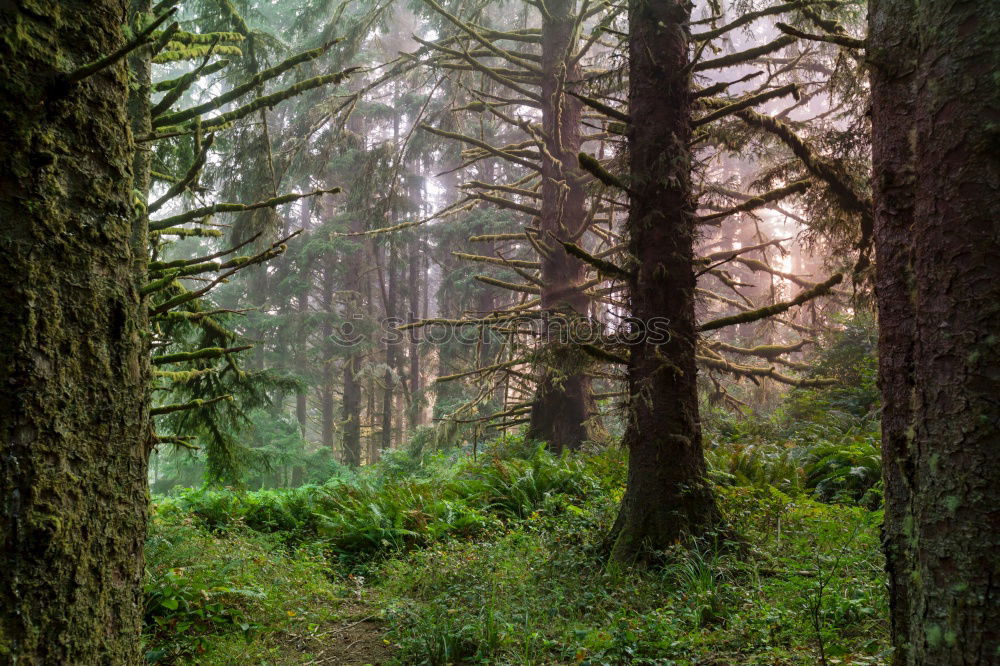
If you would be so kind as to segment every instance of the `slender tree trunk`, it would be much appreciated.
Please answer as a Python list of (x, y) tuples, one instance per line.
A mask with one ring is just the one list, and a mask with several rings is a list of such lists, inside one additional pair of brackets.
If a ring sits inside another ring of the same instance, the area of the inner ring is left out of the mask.
[[(386, 368), (384, 376), (381, 435), (380, 445), (382, 450), (390, 450), (392, 443), (392, 438), (394, 383), (393, 373), (397, 365), (397, 345), (394, 341), (387, 339), (385, 348), (386, 360)], [(385, 309), (387, 320), (396, 317), (397, 284), (397, 256), (395, 243), (390, 240), (388, 262), (385, 266), (385, 271), (387, 278)]]
[[(688, 28), (690, 7), (685, 0), (629, 0), (630, 51), (629, 98), (631, 121), (629, 128), (630, 177), (629, 250), (638, 262), (629, 286), (633, 316), (647, 327), (647, 333), (632, 347), (628, 368), (629, 410), (625, 440), (630, 452), (626, 492), (612, 535), (612, 558), (627, 562), (666, 548), (686, 535), (696, 535), (714, 521), (716, 513), (713, 497), (703, 478), (705, 472), (698, 412), (695, 353), (696, 333), (694, 302), (693, 243), (695, 224), (691, 194), (689, 141), (691, 112)], [(670, 327), (667, 341), (656, 341), (656, 320)]]
[(334, 419), (334, 359), (336, 350), (332, 338), (334, 332), (333, 328), (334, 306), (334, 283), (335, 273), (332, 259), (327, 259), (323, 268), (322, 303), (324, 320), (321, 327), (322, 377), (320, 390), (321, 402), (321, 445), (336, 454), (334, 439), (335, 424)]
[(1000, 232), (1000, 165), (999, 161), (1000, 93), (995, 74), (1000, 70), (1000, 11), (995, 3), (908, 2), (877, 0), (872, 3), (869, 58), (872, 63), (877, 280), (880, 321), (880, 382), (884, 397), (883, 446), (886, 489), (885, 546), (890, 577), (893, 635), (897, 664), (995, 664), (1000, 662), (1000, 433), (1000, 342)]
[(360, 418), (362, 393), (360, 384), (357, 379), (357, 373), (359, 369), (358, 356), (349, 356), (344, 365), (343, 392), (344, 442), (345, 463), (355, 468), (361, 464)]
[[(542, 32), (542, 109), (545, 146), (542, 161), (542, 193), (541, 242), (548, 248), (541, 258), (542, 293), (540, 306), (551, 313), (572, 318), (589, 315), (589, 299), (580, 287), (585, 278), (585, 264), (565, 251), (555, 239), (577, 242), (582, 235), (586, 222), (584, 175), (577, 164), (581, 142), (582, 102), (565, 92), (574, 88), (581, 75), (580, 68), (573, 60), (577, 35), (576, 0), (554, 0), (546, 3)], [(576, 346), (565, 342), (560, 334), (550, 329), (547, 353), (530, 417), (528, 437), (546, 442), (555, 451), (578, 448), (584, 441), (603, 438), (591, 389), (591, 381), (585, 372), (590, 363), (586, 355)]]
[[(423, 400), (420, 392), (422, 388), (419, 331), (414, 331), (409, 334), (410, 338), (409, 350), (409, 392), (411, 397), (410, 414), (410, 427), (415, 428), (423, 424)], [(421, 289), (426, 288), (425, 282), (426, 278), (421, 270), (420, 233), (415, 232), (409, 243), (408, 262), (408, 308), (407, 319), (415, 320), (419, 318)], [(418, 189), (416, 195), (420, 194)]]
[(133, 207), (133, 143), (126, 107), (129, 90), (125, 62), (118, 62), (74, 84), (65, 82), (65, 74), (122, 46), (122, 24), (129, 4), (121, 0), (98, 0), (88, 3), (4, 3), (0, 8), (0, 274), (4, 296), (0, 303), (0, 522), (3, 544), (0, 562), (0, 659), (13, 664), (137, 664), (140, 659), (142, 552), (147, 511), (146, 477), (150, 438), (146, 320), (139, 289), (145, 277), (145, 233)]

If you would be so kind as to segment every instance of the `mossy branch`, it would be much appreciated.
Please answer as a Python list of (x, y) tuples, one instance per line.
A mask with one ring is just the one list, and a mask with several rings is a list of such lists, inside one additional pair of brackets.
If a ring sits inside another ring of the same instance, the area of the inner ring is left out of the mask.
[(587, 106), (613, 119), (627, 124), (631, 121), (628, 114), (603, 103), (598, 100), (591, 97), (585, 96), (572, 91), (565, 91), (569, 94), (578, 99)]
[(153, 33), (169, 18), (176, 12), (176, 8), (171, 8), (155, 19), (133, 39), (112, 53), (85, 65), (66, 75), (66, 83), (75, 84), (111, 66), (138, 48), (153, 42)]
[(150, 415), (155, 416), (168, 414), (176, 412), (205, 407), (224, 401), (230, 401), (235, 400), (233, 396), (228, 394), (209, 399), (197, 399), (184, 403), (179, 403), (150, 408)]
[(816, 35), (818, 34), (807, 33), (782, 22), (778, 22), (774, 25), (784, 33), (799, 38), (814, 41), (830, 43), (852, 49), (862, 49), (866, 48), (866, 42), (846, 35), (834, 34)]
[(803, 339), (796, 343), (788, 345), (761, 345), (749, 348), (744, 348), (735, 346), (722, 342), (711, 342), (706, 345), (711, 349), (746, 356), (751, 356), (763, 358), (769, 361), (775, 362), (779, 356), (800, 351), (808, 344), (815, 344), (815, 341), (808, 339)]
[[(353, 67), (338, 73), (314, 77), (293, 85), (285, 89), (272, 94), (259, 97), (247, 104), (234, 110), (206, 120), (201, 123), (201, 130), (206, 131), (224, 129), (236, 121), (263, 109), (269, 109), (286, 100), (313, 89), (327, 85), (341, 82), (359, 68)], [(163, 127), (160, 132), (150, 135), (150, 139), (164, 138), (170, 136), (177, 136), (190, 133), (195, 130), (195, 120), (186, 125)]]
[(529, 356), (503, 362), (469, 371), (450, 375), (440, 376), (434, 380), (438, 383), (443, 383), (460, 379), (471, 376), (492, 372), (513, 366), (525, 363), (530, 362)]
[(335, 42), (331, 42), (324, 46), (297, 54), (287, 59), (275, 66), (267, 69), (253, 76), (245, 83), (203, 104), (170, 114), (166, 114), (154, 119), (153, 124), (154, 128), (170, 125), (176, 125), (217, 109), (255, 90), (265, 82), (278, 76), (300, 64), (314, 60), (324, 54)]
[(215, 135), (211, 133), (203, 144), (200, 152), (182, 179), (173, 184), (164, 195), (149, 205), (147, 209), (148, 214), (154, 213), (158, 210), (171, 199), (179, 195), (192, 183), (197, 179), (207, 159), (208, 153), (214, 143)]
[(797, 306), (828, 293), (843, 280), (843, 274), (837, 273), (827, 280), (803, 291), (792, 300), (778, 303), (760, 308), (743, 312), (739, 314), (721, 318), (699, 325), (698, 330), (702, 332), (714, 330), (733, 325), (753, 322), (783, 313), (793, 307)]
[(230, 212), (241, 212), (263, 208), (272, 208), (295, 201), (302, 198), (339, 193), (341, 188), (333, 188), (304, 193), (290, 193), (252, 204), (220, 203), (196, 209), (160, 220), (150, 221), (149, 226), (150, 232), (177, 226), (194, 220), (203, 218), (217, 213)]
[(799, 387), (817, 387), (828, 386), (836, 384), (838, 380), (826, 378), (799, 379), (778, 373), (772, 366), (766, 368), (736, 364), (723, 359), (703, 355), (699, 355), (695, 358), (699, 364), (705, 367), (751, 378), (769, 378), (784, 384)]
[(742, 64), (786, 47), (794, 43), (796, 38), (789, 35), (782, 36), (762, 46), (727, 55), (716, 59), (698, 62), (693, 65), (693, 72), (724, 68)]
[(432, 49), (445, 52), (454, 57), (462, 59), (489, 78), (523, 96), (532, 103), (536, 104), (540, 104), (540, 96), (519, 85), (515, 82), (501, 75), (492, 69), (484, 65), (479, 61), (465, 53), (446, 48), (439, 44), (423, 40), (414, 35), (413, 39), (424, 46)]
[(800, 97), (798, 84), (793, 83), (781, 87), (744, 98), (720, 108), (700, 118), (694, 119), (693, 126), (705, 125), (743, 109), (761, 104), (776, 98), (791, 95), (798, 101)]
[(537, 295), (541, 294), (541, 288), (537, 286), (533, 285), (520, 284), (508, 282), (484, 275), (476, 275), (475, 279), (486, 284), (517, 292), (534, 294)]
[(213, 63), (209, 63), (202, 68), (186, 73), (179, 77), (154, 83), (152, 87), (152, 92), (166, 92), (179, 87), (187, 88), (198, 78), (208, 76), (222, 70), (230, 64), (230, 60), (222, 59)]
[(191, 352), (180, 352), (155, 356), (151, 360), (152, 364), (157, 366), (168, 364), (184, 363), (219, 358), (229, 354), (235, 353), (253, 348), (253, 345), (240, 346), (227, 348), (213, 347), (204, 348)]
[(474, 137), (444, 130), (436, 128), (427, 124), (421, 124), (420, 128), (433, 134), (441, 137), (455, 140), (475, 146), (493, 155), (513, 162), (534, 170), (540, 171), (541, 167), (537, 164), (531, 161), (506, 152)]
[(215, 55), (220, 55), (238, 57), (243, 55), (242, 51), (239, 47), (228, 45), (196, 45), (177, 50), (164, 51), (156, 55), (151, 61), (156, 64), (167, 64), (167, 63), (205, 58)]
[(555, 238), (563, 246), (567, 253), (581, 260), (597, 269), (599, 273), (610, 277), (625, 278), (627, 279), (633, 277), (633, 273), (622, 268), (613, 263), (597, 257), (591, 254), (575, 243)]
[(477, 192), (469, 196), (476, 199), (495, 204), (499, 207), (524, 213), (530, 216), (540, 218), (542, 213), (539, 209), (512, 201), (503, 197), (496, 196), (481, 192)]
[(764, 71), (756, 71), (742, 77), (733, 81), (722, 81), (693, 92), (694, 99), (709, 96), (713, 96), (726, 90), (731, 86), (751, 80), (764, 74)]
[(729, 23), (715, 29), (691, 35), (694, 41), (707, 41), (724, 35), (730, 31), (764, 17), (780, 14), (804, 8), (812, 4), (818, 4), (826, 0), (800, 1), (802, 0), (773, 6), (757, 11), (744, 13)]
[(424, 0), (424, 2), (450, 22), (496, 56), (506, 60), (535, 74), (542, 75), (544, 71), (535, 64), (519, 57), (514, 53), (498, 47), (468, 24), (446, 10), (434, 0)]
[[(171, 40), (187, 44), (210, 44), (218, 42), (229, 42), (240, 43), (246, 39), (242, 34), (234, 32), (223, 32), (195, 33), (184, 31), (177, 31), (171, 35)], [(161, 37), (158, 33), (153, 35), (157, 37)]]
[(601, 361), (614, 364), (626, 365), (630, 362), (628, 357), (615, 353), (593, 344), (580, 344), (579, 347), (583, 352), (596, 359)]
[(745, 202), (726, 210), (697, 217), (698, 224), (706, 224), (738, 213), (750, 211), (774, 202), (806, 191), (812, 184), (811, 180), (805, 179), (774, 190), (748, 198)]
[(585, 152), (578, 153), (578, 161), (581, 168), (592, 175), (605, 185), (628, 191), (628, 187), (614, 175), (607, 171), (600, 163), (597, 159)]
[(154, 120), (169, 110), (172, 105), (201, 77), (228, 65), (230, 61), (226, 59), (220, 60), (210, 66), (210, 54), (206, 55), (201, 64), (193, 71), (175, 80), (176, 84), (169, 88), (164, 96), (150, 111), (150, 117)]
[(527, 236), (523, 233), (511, 233), (507, 234), (495, 234), (470, 236), (467, 240), (470, 242), (492, 242), (515, 241), (525, 241)]
[(528, 261), (485, 256), (481, 255), (476, 255), (454, 251), (451, 254), (456, 257), (464, 260), (497, 265), (531, 269), (536, 269), (540, 268), (540, 262)]
[(522, 188), (510, 186), (510, 185), (484, 183), (479, 181), (474, 180), (459, 185), (459, 189), (480, 189), (505, 192), (519, 196), (541, 200), (542, 196), (539, 192)]
[(217, 285), (227, 280), (230, 276), (247, 267), (265, 262), (283, 253), (287, 248), (286, 242), (301, 233), (300, 229), (284, 239), (275, 242), (268, 248), (253, 257), (240, 257), (238, 264), (217, 276), (204, 287), (199, 290), (181, 293), (163, 303), (158, 305), (149, 314), (154, 317), (200, 297), (207, 293)]
[(222, 231), (218, 229), (199, 227), (188, 228), (180, 227), (149, 231), (151, 237), (171, 236), (184, 237), (213, 237), (218, 238), (224, 235)]

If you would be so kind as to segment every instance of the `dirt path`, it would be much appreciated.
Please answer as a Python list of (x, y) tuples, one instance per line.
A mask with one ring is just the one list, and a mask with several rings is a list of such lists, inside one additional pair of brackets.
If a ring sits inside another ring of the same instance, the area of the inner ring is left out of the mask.
[(393, 656), (395, 651), (393, 647), (385, 638), (385, 624), (373, 614), (370, 607), (359, 605), (345, 608), (345, 617), (340, 621), (326, 626), (309, 636), (299, 648), (310, 653), (311, 657), (309, 661), (303, 662), (303, 666), (379, 666), (388, 662)]

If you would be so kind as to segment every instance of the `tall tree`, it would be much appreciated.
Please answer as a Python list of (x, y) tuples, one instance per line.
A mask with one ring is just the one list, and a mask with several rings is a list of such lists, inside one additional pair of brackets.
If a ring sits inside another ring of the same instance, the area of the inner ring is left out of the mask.
[[(637, 262), (628, 280), (632, 315), (650, 330), (639, 331), (638, 342), (632, 347), (628, 365), (629, 401), (625, 442), (629, 449), (628, 484), (613, 532), (612, 557), (622, 561), (632, 560), (648, 549), (663, 549), (684, 535), (703, 531), (715, 519), (715, 502), (703, 478), (705, 469), (698, 415), (697, 392), (694, 252), (693, 246), (696, 224), (691, 188), (691, 93), (688, 27), (691, 6), (684, 0), (631, 0), (629, 7), (629, 104), (630, 206), (627, 226), (629, 249)], [(653, 321), (664, 321), (670, 328), (665, 340), (654, 340)]]
[(891, 592), (893, 640), (896, 664), (989, 664), (1000, 660), (1000, 458), (1000, 405), (1000, 345), (996, 339), (1000, 323), (1000, 236), (997, 225), (1000, 166), (997, 159), (1000, 94), (995, 72), (1000, 71), (1000, 10), (995, 3), (910, 2), (874, 0), (871, 7), (869, 49), (872, 76), (875, 213), (876, 289), (880, 315), (880, 383), (884, 395), (883, 448), (886, 489), (885, 541)]
[(0, 562), (0, 655), (18, 664), (131, 664), (139, 661), (142, 558), (146, 513), (146, 461), (151, 441), (145, 307), (139, 291), (144, 279), (145, 237), (135, 220), (132, 177), (133, 146), (127, 113), (128, 77), (122, 57), (124, 0), (5, 3), (0, 8), (0, 192), (0, 273), (5, 295), (0, 306), (0, 495), (0, 517), (4, 546)]

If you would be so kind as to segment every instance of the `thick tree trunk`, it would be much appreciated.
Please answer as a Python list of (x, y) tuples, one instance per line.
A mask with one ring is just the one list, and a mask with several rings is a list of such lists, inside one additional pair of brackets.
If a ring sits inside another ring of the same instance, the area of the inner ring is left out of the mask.
[[(589, 313), (589, 299), (580, 287), (585, 277), (585, 264), (569, 254), (555, 239), (578, 242), (586, 224), (584, 176), (578, 165), (578, 155), (581, 145), (582, 102), (565, 92), (575, 87), (581, 76), (580, 68), (574, 61), (577, 25), (575, 0), (555, 0), (547, 2), (542, 31), (542, 111), (545, 148), (542, 159), (542, 193), (541, 242), (549, 249), (541, 258), (541, 307), (558, 317), (586, 317)], [(590, 360), (576, 345), (562, 343), (554, 330), (548, 341), (548, 348), (530, 417), (528, 437), (546, 442), (554, 451), (579, 448), (583, 441), (601, 439), (603, 435), (592, 394), (590, 377), (585, 373)]]
[(914, 303), (911, 294), (915, 284), (911, 259), (909, 231), (913, 223), (914, 147), (905, 128), (912, 127), (916, 107), (914, 81), (916, 54), (911, 24), (914, 19), (912, 2), (873, 0), (870, 30), (871, 54), (879, 53), (877, 44), (893, 44), (891, 63), (884, 56), (873, 63), (879, 70), (872, 78), (873, 168), (880, 178), (876, 187), (874, 240), (876, 248), (875, 282), (879, 308), (879, 357), (882, 400), (882, 439), (885, 509), (883, 536), (889, 586), (890, 624), (895, 647), (894, 663), (901, 666), (908, 662), (909, 566), (905, 564), (912, 556), (903, 524), (910, 513), (909, 490), (912, 485), (912, 462), (908, 460), (907, 429), (912, 419)]
[(0, 266), (0, 443), (0, 524), (4, 544), (0, 561), (0, 661), (24, 664), (134, 664), (140, 661), (142, 554), (147, 508), (146, 470), (150, 433), (145, 313), (138, 289), (144, 279), (145, 245), (142, 227), (134, 225), (133, 174), (134, 149), (126, 108), (128, 80), (124, 61), (68, 85), (62, 75), (119, 48), (128, 3), (121, 0), (3, 3), (0, 12)]
[(871, 7), (870, 59), (872, 67), (877, 274), (877, 293), (880, 315), (880, 381), (884, 397), (883, 444), (886, 490), (885, 542), (890, 582), (894, 641), (897, 664), (996, 664), (1000, 659), (1000, 435), (1000, 342), (1000, 232), (1000, 164), (997, 159), (1000, 94), (995, 72), (1000, 71), (1000, 12), (994, 3), (907, 2), (876, 0)]
[[(626, 493), (612, 535), (612, 558), (627, 562), (667, 547), (686, 535), (697, 535), (714, 521), (716, 513), (713, 497), (703, 478), (705, 472), (698, 413), (695, 353), (696, 332), (694, 302), (693, 243), (695, 224), (691, 197), (689, 140), (691, 108), (688, 66), (689, 37), (686, 25), (691, 7), (683, 0), (631, 0), (629, 8), (630, 41), (629, 140), (631, 188), (628, 224), (630, 253), (636, 258), (635, 277), (630, 280), (631, 314), (648, 327), (647, 333), (632, 347), (628, 369), (629, 409), (625, 441), (630, 451)], [(670, 330), (667, 341), (657, 341), (653, 322), (661, 322)]]

